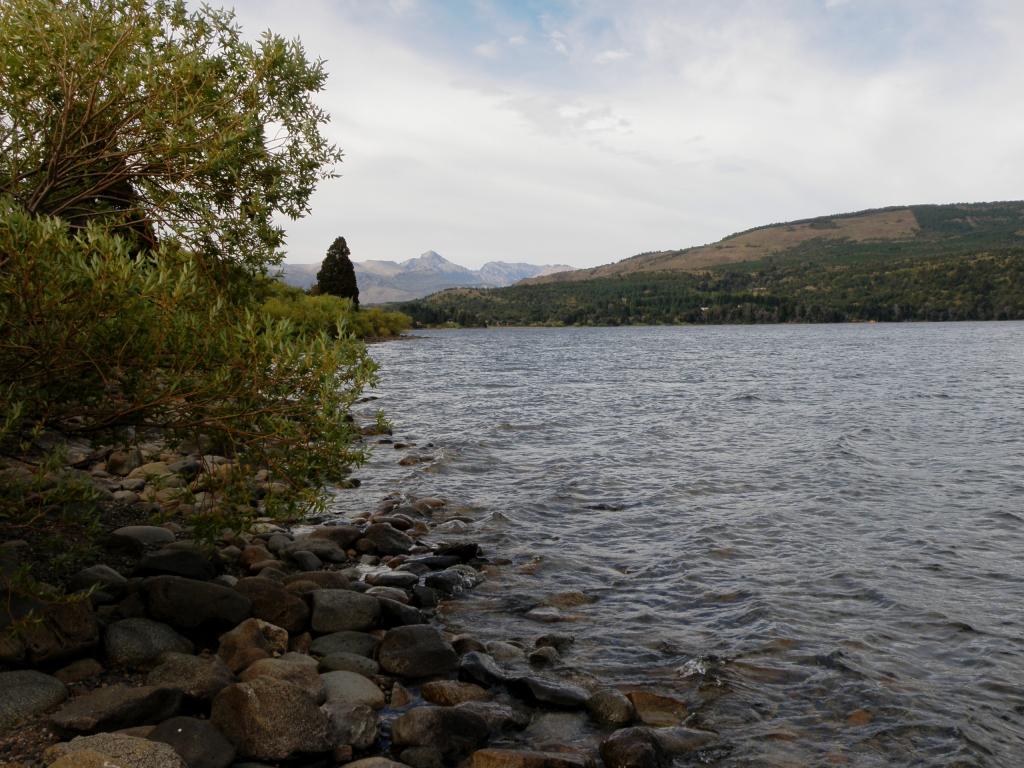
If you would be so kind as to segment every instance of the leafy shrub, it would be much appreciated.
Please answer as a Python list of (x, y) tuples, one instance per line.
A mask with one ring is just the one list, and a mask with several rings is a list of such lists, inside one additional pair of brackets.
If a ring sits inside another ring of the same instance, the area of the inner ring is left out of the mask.
[(305, 333), (325, 332), (329, 334), (350, 333), (358, 338), (385, 338), (398, 335), (411, 327), (411, 319), (403, 313), (385, 310), (375, 307), (357, 310), (350, 299), (324, 294), (311, 296), (298, 289), (276, 281), (268, 281), (262, 290), (267, 297), (263, 304), (263, 311), (269, 317), (279, 320), (289, 320), (298, 331)]

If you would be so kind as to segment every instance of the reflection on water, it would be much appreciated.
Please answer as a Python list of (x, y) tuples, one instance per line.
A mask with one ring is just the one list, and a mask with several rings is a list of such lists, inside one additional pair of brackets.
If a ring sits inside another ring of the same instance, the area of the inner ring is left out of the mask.
[(1024, 330), (1024, 323), (985, 324), (592, 329), (515, 329), (424, 333), (423, 338), (373, 347), (382, 368), (381, 399), (366, 408), (385, 407), (402, 442), (433, 443), (431, 463), (406, 468), (397, 463), (410, 450), (378, 445), (359, 490), (338, 492), (336, 513), (362, 512), (391, 490), (446, 497), (489, 552), (512, 560), (473, 593), (456, 602), (449, 619), (485, 636), (533, 638), (553, 628), (523, 615), (554, 596), (574, 590), (597, 599), (562, 610), (570, 621), (552, 626), (578, 637), (569, 663), (617, 682), (653, 683), (676, 690), (729, 747), (703, 756), (714, 765), (1018, 766), (1024, 751)]

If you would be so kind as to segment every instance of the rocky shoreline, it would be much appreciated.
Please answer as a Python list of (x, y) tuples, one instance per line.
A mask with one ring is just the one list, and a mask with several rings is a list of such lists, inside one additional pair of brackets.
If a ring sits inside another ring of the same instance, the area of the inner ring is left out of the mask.
[[(714, 733), (694, 728), (686, 703), (656, 691), (616, 687), (571, 670), (572, 635), (541, 633), (532, 642), (489, 641), (446, 631), (437, 609), (485, 580), (502, 561), (463, 536), (443, 537), (444, 499), (393, 494), (365, 513), (346, 520), (324, 520), (288, 527), (260, 518), (247, 534), (221, 536), (212, 550), (191, 540), (186, 523), (190, 505), (211, 503), (198, 492), (185, 504), (179, 489), (201, 487), (202, 476), (230, 462), (224, 457), (175, 452), (155, 443), (127, 448), (71, 446), (68, 469), (91, 479), (126, 520), (142, 520), (157, 511), (180, 522), (121, 525), (103, 536), (104, 559), (73, 573), (64, 585), (71, 598), (47, 599), (18, 595), (11, 579), (33, 557), (30, 543), (16, 540), (0, 543), (0, 567), (8, 607), (0, 611), (0, 765), (35, 767), (208, 768), (290, 766), (529, 768), (643, 768), (687, 761), (718, 740)], [(251, 479), (254, 505), (269, 489), (273, 479), (264, 470)]]

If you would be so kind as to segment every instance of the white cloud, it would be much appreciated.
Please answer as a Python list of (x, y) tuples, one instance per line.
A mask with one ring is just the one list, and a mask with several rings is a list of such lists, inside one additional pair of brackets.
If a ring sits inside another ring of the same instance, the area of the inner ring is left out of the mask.
[(613, 49), (603, 51), (594, 57), (594, 62), (598, 64), (606, 64), (623, 60), (629, 58), (631, 54), (627, 51), (622, 49)]
[(488, 59), (495, 59), (499, 57), (501, 52), (497, 41), (489, 41), (477, 45), (473, 48), (473, 52), (478, 56)]
[(510, 46), (516, 47), (524, 45), (528, 42), (526, 36), (519, 34), (511, 36), (507, 40), (507, 44)]

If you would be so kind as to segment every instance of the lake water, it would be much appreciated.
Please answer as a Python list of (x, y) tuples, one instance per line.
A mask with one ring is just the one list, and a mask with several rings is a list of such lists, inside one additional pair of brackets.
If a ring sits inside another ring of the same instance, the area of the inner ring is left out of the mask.
[[(615, 683), (655, 686), (690, 702), (700, 723), (720, 733), (724, 747), (701, 755), (706, 763), (724, 766), (1021, 766), (1024, 753), (1024, 323), (426, 331), (418, 339), (373, 347), (382, 376), (378, 403), (395, 423), (395, 439), (418, 443), (412, 450), (378, 446), (358, 490), (339, 493), (334, 506), (340, 515), (366, 510), (390, 490), (446, 497), (490, 555), (509, 559), (492, 580), (458, 601), (449, 619), (485, 636), (531, 639), (548, 631), (569, 631), (578, 637), (567, 663)], [(573, 589), (595, 600), (562, 608), (568, 622), (541, 625), (523, 615), (528, 609)], [(397, 465), (410, 450), (434, 457), (418, 467)]]

